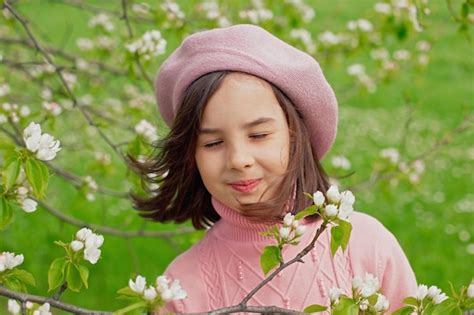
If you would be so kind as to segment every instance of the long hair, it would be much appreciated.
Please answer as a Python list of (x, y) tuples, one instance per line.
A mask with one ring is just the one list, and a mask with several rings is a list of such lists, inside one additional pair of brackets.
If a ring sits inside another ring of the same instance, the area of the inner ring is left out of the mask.
[[(145, 189), (150, 195), (145, 197), (131, 193), (133, 203), (140, 216), (159, 222), (173, 221), (179, 224), (190, 219), (196, 229), (206, 228), (221, 218), (212, 206), (210, 194), (204, 186), (195, 161), (195, 153), (200, 124), (205, 107), (209, 100), (219, 88), (225, 76), (233, 71), (224, 70), (206, 74), (197, 79), (186, 89), (182, 103), (177, 113), (170, 131), (167, 136), (156, 143), (151, 158), (141, 162), (128, 154), (128, 165), (139, 174), (148, 188), (152, 184), (157, 184), (154, 189)], [(289, 207), (289, 211), (296, 213), (311, 204), (311, 200), (304, 196), (304, 192), (326, 191), (329, 186), (328, 177), (312, 151), (306, 127), (300, 114), (287, 96), (275, 85), (267, 81), (271, 86), (276, 98), (286, 117), (290, 134), (290, 160), (283, 180), (279, 183), (278, 195), (264, 202), (242, 205), (242, 214), (254, 220), (265, 221), (281, 220), (282, 210)]]

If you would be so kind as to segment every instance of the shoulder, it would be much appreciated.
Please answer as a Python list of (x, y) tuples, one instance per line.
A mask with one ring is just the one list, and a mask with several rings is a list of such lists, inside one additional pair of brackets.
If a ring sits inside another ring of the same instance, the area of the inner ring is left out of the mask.
[(389, 242), (397, 242), (395, 236), (376, 218), (368, 214), (356, 211), (350, 216), (350, 220), (352, 227), (351, 238), (350, 240), (354, 243), (364, 243), (369, 242), (375, 244), (381, 244)]

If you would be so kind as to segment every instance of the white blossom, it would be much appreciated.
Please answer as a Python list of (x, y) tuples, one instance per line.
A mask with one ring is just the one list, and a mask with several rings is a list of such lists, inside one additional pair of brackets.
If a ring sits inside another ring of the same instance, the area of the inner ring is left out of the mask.
[(23, 105), (20, 110), (20, 116), (24, 117), (29, 116), (31, 112), (29, 107), (25, 105)]
[(308, 30), (304, 29), (294, 29), (290, 32), (290, 36), (293, 38), (301, 40), (305, 46), (308, 52), (312, 54), (316, 52), (316, 46), (311, 37), (311, 33)]
[(32, 152), (35, 153), (37, 158), (44, 161), (49, 161), (55, 158), (56, 154), (61, 150), (59, 140), (55, 140), (52, 136), (46, 133), (41, 135), (41, 129), (40, 125), (32, 122), (23, 130), (23, 136), (27, 149)]
[(433, 298), (433, 302), (436, 306), (436, 304), (440, 304), (441, 303), (447, 299), (448, 299), (448, 297), (445, 293), (441, 293), (437, 295)]
[(391, 8), (390, 4), (381, 2), (377, 2), (374, 7), (375, 11), (382, 14), (387, 14), (387, 15), (391, 13), (392, 8)]
[(38, 308), (38, 309), (33, 312), (33, 315), (52, 315), (52, 313), (50, 311), (50, 304), (48, 303), (44, 303), (43, 305)]
[(375, 49), (371, 50), (370, 54), (373, 60), (387, 60), (389, 56), (389, 53), (387, 49), (385, 48), (377, 48), (379, 49)]
[(157, 140), (158, 138), (157, 131), (155, 127), (145, 119), (142, 119), (135, 127), (135, 131), (140, 135), (144, 136), (149, 142), (153, 142)]
[(341, 42), (341, 38), (337, 35), (330, 31), (325, 31), (318, 36), (319, 41), (324, 45), (329, 46), (333, 46), (337, 45)]
[(417, 288), (416, 295), (416, 299), (420, 301), (421, 301), (427, 296), (428, 292), (428, 287), (425, 285), (419, 285)]
[(396, 164), (399, 162), (400, 156), (398, 150), (394, 148), (387, 148), (380, 151), (380, 156), (383, 158), (388, 159), (391, 163), (395, 165)]
[(377, 300), (376, 304), (374, 306), (375, 310), (379, 312), (383, 312), (389, 309), (389, 302), (387, 298), (383, 295), (381, 294), (377, 294), (378, 297)]
[(8, 120), (7, 116), (3, 114), (0, 114), (0, 124), (6, 123)]
[[(296, 236), (300, 236), (303, 235), (306, 230), (306, 226), (302, 225), (298, 225), (300, 226), (297, 226), (295, 230), (295, 234)], [(295, 222), (297, 222), (296, 220)]]
[(8, 95), (10, 92), (10, 86), (8, 84), (4, 83), (2, 84), (0, 84), (0, 97), (2, 97)]
[(0, 272), (2, 272), (8, 269), (12, 269), (18, 266), (23, 263), (24, 259), (24, 257), (22, 254), (18, 255), (13, 254), (15, 253), (9, 252), (4, 252), (0, 254)]
[(157, 295), (157, 291), (156, 290), (153, 286), (149, 286), (149, 288), (145, 289), (143, 293), (143, 297), (147, 300), (151, 301), (155, 299)]
[(402, 61), (409, 60), (411, 55), (410, 52), (404, 49), (401, 49), (394, 52), (394, 59)]
[(373, 275), (369, 273), (366, 273), (360, 286), (358, 290), (363, 297), (366, 298), (372, 295), (378, 291), (380, 287), (378, 278)]
[(331, 185), (327, 192), (326, 191), (326, 195), (329, 201), (333, 203), (338, 203), (340, 200), (341, 196), (339, 192), (338, 187), (335, 185)]
[(335, 168), (339, 168), (345, 170), (346, 170), (350, 169), (351, 165), (349, 160), (345, 157), (341, 155), (337, 155), (339, 156), (334, 156), (331, 161), (331, 163)]
[(368, 309), (369, 303), (367, 299), (364, 299), (360, 301), (359, 306), (360, 310), (364, 311)]
[(329, 289), (329, 296), (331, 303), (336, 304), (339, 302), (340, 295), (343, 294), (343, 290), (339, 288), (335, 287), (333, 287)]
[(279, 230), (279, 234), (282, 239), (288, 239), (290, 235), (291, 229), (288, 227), (281, 226)]
[(471, 298), (474, 297), (474, 283), (471, 283), (468, 288), (467, 291), (467, 296)]
[(8, 301), (8, 310), (10, 313), (15, 315), (20, 313), (21, 309), (20, 305), (16, 300), (10, 299)]
[(90, 236), (93, 232), (88, 228), (81, 228), (76, 234), (76, 239), (81, 241), (85, 241), (89, 235)]
[(129, 286), (131, 290), (137, 293), (141, 293), (140, 294), (144, 292), (146, 285), (146, 280), (143, 276), (139, 275), (138, 275), (134, 282), (131, 278), (129, 281)]
[(43, 108), (54, 115), (54, 116), (58, 116), (62, 112), (62, 108), (58, 103), (54, 102), (43, 102), (42, 105)]
[(178, 300), (183, 299), (187, 297), (187, 293), (181, 287), (179, 280), (176, 279), (171, 282), (171, 286), (169, 286), (170, 280), (165, 276), (159, 276), (156, 280), (156, 286), (157, 290), (160, 294), (162, 299), (165, 301)]
[(427, 41), (422, 40), (422, 41), (417, 42), (416, 45), (417, 50), (421, 51), (422, 52), (426, 52), (430, 50), (431, 48), (431, 44)]
[(162, 293), (163, 291), (167, 289), (170, 281), (166, 276), (160, 276), (156, 278), (156, 287), (158, 291), (158, 292)]
[(97, 263), (98, 259), (99, 259), (101, 254), (101, 250), (97, 248), (93, 247), (87, 248), (86, 246), (86, 249), (84, 251), (84, 258), (93, 264)]
[(338, 212), (338, 210), (337, 206), (332, 204), (327, 204), (324, 211), (327, 217), (332, 218), (336, 216)]
[(160, 5), (160, 6), (163, 10), (167, 12), (167, 18), (171, 20), (182, 20), (186, 17), (184, 13), (180, 8), (178, 3), (170, 1), (171, 0), (166, 0), (165, 2)]
[(80, 241), (76, 240), (75, 240), (71, 242), (70, 246), (73, 251), (76, 252), (80, 250), (84, 247), (84, 243)]
[(157, 30), (147, 31), (141, 38), (130, 44), (126, 45), (126, 48), (132, 53), (136, 53), (142, 56), (146, 60), (148, 60), (164, 53), (166, 48), (166, 44), (167, 44), (166, 40), (162, 38), (161, 32)]
[(355, 276), (352, 281), (352, 287), (353, 289), (357, 289), (362, 285), (363, 281), (361, 277), (357, 276)]
[(351, 64), (347, 69), (347, 73), (352, 76), (358, 76), (365, 73), (365, 66), (361, 64)]
[(290, 214), (292, 213), (287, 213), (284, 217), (283, 222), (285, 226), (291, 226), (293, 224), (294, 220), (294, 215)]
[(110, 18), (107, 14), (101, 13), (90, 19), (88, 25), (92, 28), (96, 27), (100, 27), (104, 29), (104, 30), (108, 32), (112, 32), (114, 30), (114, 26), (112, 22), (111, 23)]
[(30, 213), (36, 211), (37, 207), (37, 203), (35, 200), (28, 198), (24, 198), (21, 203), (21, 207), (25, 212)]
[(313, 200), (314, 204), (318, 207), (320, 207), (324, 204), (325, 200), (325, 196), (324, 195), (321, 191), (318, 191), (313, 194)]
[(83, 51), (88, 51), (93, 49), (94, 47), (94, 43), (91, 39), (85, 38), (79, 38), (76, 40), (76, 44), (79, 49)]

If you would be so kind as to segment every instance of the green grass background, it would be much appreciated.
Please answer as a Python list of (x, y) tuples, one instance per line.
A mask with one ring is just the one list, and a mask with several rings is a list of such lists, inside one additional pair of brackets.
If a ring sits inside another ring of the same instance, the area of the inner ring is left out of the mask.
[[(413, 157), (429, 148), (449, 130), (457, 125), (467, 112), (472, 113), (474, 95), (473, 64), (473, 43), (456, 31), (456, 24), (451, 20), (444, 1), (434, 1), (430, 5), (432, 12), (426, 20), (427, 31), (402, 43), (393, 40), (392, 46), (412, 49), (417, 40), (424, 39), (432, 42), (431, 61), (425, 71), (402, 71), (390, 82), (379, 86), (375, 94), (349, 92), (352, 82), (346, 73), (347, 65), (358, 62), (366, 64), (369, 74), (372, 66), (367, 50), (322, 65), (329, 82), (333, 85), (340, 100), (340, 121), (338, 137), (332, 151), (322, 163), (332, 175), (342, 175), (330, 166), (330, 157), (341, 153), (350, 159), (355, 175), (341, 181), (341, 185), (352, 185), (367, 177), (380, 149), (390, 146), (397, 146), (404, 134), (407, 135), (406, 158)], [(436, 151), (426, 162), (426, 170), (419, 185), (414, 186), (403, 182), (393, 187), (383, 182), (357, 192), (356, 209), (374, 215), (396, 236), (406, 253), (420, 283), (435, 284), (450, 294), (448, 280), (456, 287), (468, 284), (473, 276), (474, 255), (467, 250), (470, 243), (473, 247), (474, 219), (473, 165), (474, 153), (472, 125), (470, 130), (455, 137), (451, 144)], [(102, 258), (96, 265), (90, 266), (90, 288), (79, 293), (66, 292), (62, 299), (89, 309), (113, 310), (125, 305), (116, 299), (116, 290), (127, 285), (129, 278), (136, 274), (143, 274), (150, 281), (160, 274), (174, 257), (200, 238), (200, 232), (189, 236), (176, 237), (172, 244), (164, 240), (140, 238), (126, 239), (105, 235)], [(21, 267), (33, 273), (38, 285), (29, 291), (35, 294), (47, 294), (47, 268), (53, 259), (62, 255), (62, 249), (52, 243), (56, 240), (69, 241), (78, 228), (61, 222), (41, 208), (32, 214), (16, 212), (15, 220), (7, 230), (0, 232), (0, 249), (24, 254), (26, 259)], [(112, 226), (125, 230), (144, 228), (148, 230), (173, 229), (173, 225), (160, 225), (143, 221), (134, 213), (128, 200), (119, 200), (97, 194), (97, 202), (89, 203), (62, 178), (54, 175), (49, 186), (47, 201), (65, 213), (86, 221)], [(31, 26), (42, 40), (75, 52), (75, 38), (93, 35), (86, 23), (91, 15), (55, 2), (35, 0), (18, 2), (17, 7), (30, 21)], [(91, 174), (102, 185), (126, 192), (131, 186), (125, 179), (126, 168), (113, 156), (114, 168), (103, 170), (94, 168), (88, 144), (66, 147), (54, 162), (77, 174)], [(357, 1), (306, 1), (316, 9), (316, 16), (307, 28), (315, 35), (326, 30), (342, 31), (349, 20), (373, 16), (373, 1), (361, 0)], [(61, 139), (69, 139), (75, 135), (85, 138), (89, 135), (74, 122), (79, 112), (64, 112), (64, 118), (56, 122), (56, 127), (63, 134), (54, 134)], [(180, 39), (170, 30), (162, 32), (168, 41), (167, 54), (177, 46)], [(405, 130), (408, 108), (405, 96), (409, 96), (414, 111), (412, 124)], [(91, 1), (90, 3), (120, 10), (120, 1)], [(114, 91), (87, 90), (87, 86), (82, 86), (79, 93), (110, 94)], [(0, 78), (9, 83), (9, 70), (0, 66)], [(246, 7), (248, 1), (228, 1), (229, 7)], [(158, 62), (147, 67), (148, 73), (154, 74), (163, 55)], [(154, 107), (146, 110), (156, 122), (157, 112)], [(28, 88), (30, 83), (15, 81), (12, 85)], [(30, 105), (40, 107), (40, 102), (30, 95)], [(279, 1), (268, 2), (278, 13)], [(124, 83), (119, 79), (113, 82), (116, 87)], [(128, 123), (130, 117), (115, 117)], [(183, 10), (189, 10), (193, 5), (182, 5)], [(22, 29), (17, 25), (18, 34), (24, 35)], [(135, 122), (144, 113), (137, 112)], [(131, 81), (145, 88), (143, 82)], [(196, 1), (178, 1), (189, 4)], [(7, 56), (8, 48), (2, 52)], [(79, 154), (74, 150), (85, 150)]]

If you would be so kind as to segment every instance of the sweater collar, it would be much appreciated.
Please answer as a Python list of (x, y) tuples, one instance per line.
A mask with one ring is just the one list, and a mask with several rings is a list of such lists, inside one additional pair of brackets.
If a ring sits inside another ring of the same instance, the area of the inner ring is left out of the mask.
[(272, 225), (272, 224), (261, 222), (257, 222), (244, 216), (237, 211), (225, 205), (213, 197), (212, 198), (212, 204), (217, 213), (220, 215), (221, 219), (214, 224), (211, 230), (217, 237), (235, 241), (266, 241), (274, 239), (268, 236), (262, 236), (261, 233), (267, 231)]

